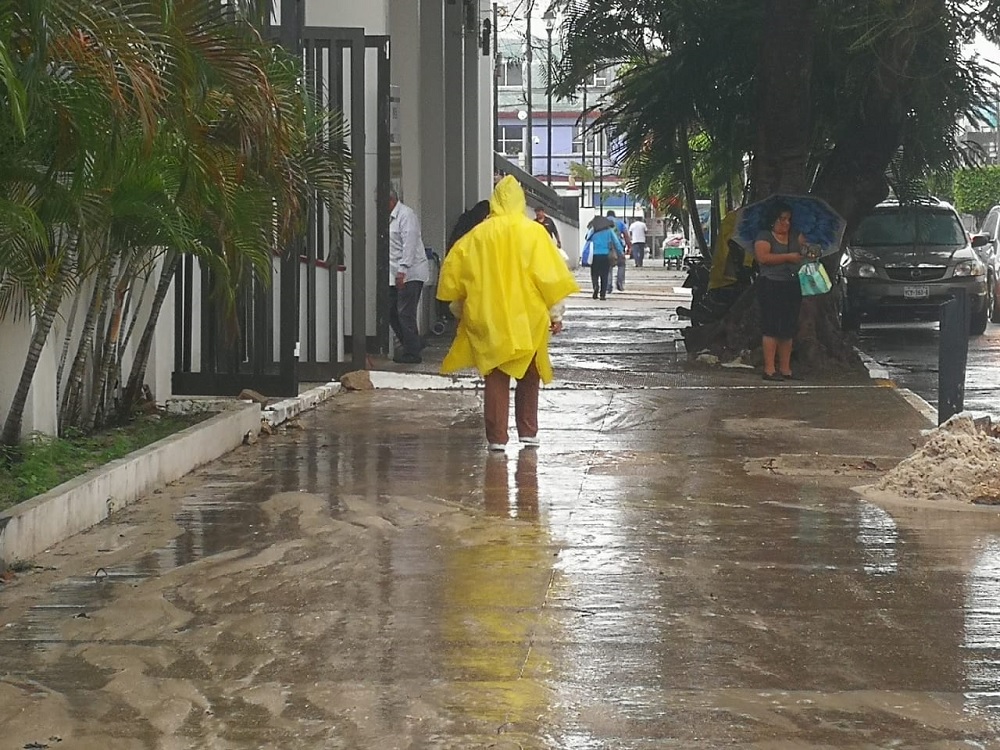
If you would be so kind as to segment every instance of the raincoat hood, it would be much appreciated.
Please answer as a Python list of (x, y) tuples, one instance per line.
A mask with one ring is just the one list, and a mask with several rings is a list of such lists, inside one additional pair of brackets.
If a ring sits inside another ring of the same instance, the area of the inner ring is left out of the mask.
[(525, 216), (527, 204), (523, 189), (513, 176), (508, 175), (501, 179), (495, 188), (490, 200), (491, 216)]
[(483, 376), (497, 369), (521, 379), (534, 359), (543, 383), (552, 381), (552, 370), (547, 348), (550, 331), (550, 309), (579, 288), (545, 227), (527, 217), (525, 194), (515, 178), (507, 176), (498, 183), (490, 201), (491, 215), (457, 242), (442, 263), (436, 297), (443, 302), (460, 302), (462, 310), (455, 339), (442, 364), (444, 373), (475, 367)]

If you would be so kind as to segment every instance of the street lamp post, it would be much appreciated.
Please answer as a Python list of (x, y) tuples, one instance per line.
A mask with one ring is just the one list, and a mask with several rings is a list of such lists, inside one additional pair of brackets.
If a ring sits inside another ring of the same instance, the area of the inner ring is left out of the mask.
[(547, 35), (547, 166), (546, 170), (547, 184), (550, 188), (552, 184), (552, 74), (553, 67), (552, 38), (556, 22), (555, 14), (550, 7), (543, 16)]
[(534, 175), (533, 154), (533, 86), (532, 75), (533, 59), (532, 36), (532, 21), (533, 4), (532, 0), (528, 0), (526, 11), (526, 43), (525, 47), (526, 63), (526, 123), (527, 130), (526, 153), (526, 170), (529, 174)]

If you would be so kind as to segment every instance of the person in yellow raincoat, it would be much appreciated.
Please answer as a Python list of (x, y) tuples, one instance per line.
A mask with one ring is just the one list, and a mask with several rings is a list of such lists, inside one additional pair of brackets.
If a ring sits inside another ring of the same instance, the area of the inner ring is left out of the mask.
[(441, 366), (444, 374), (474, 367), (485, 377), (484, 416), (489, 450), (503, 450), (508, 442), (509, 390), (510, 376), (518, 380), (515, 395), (515, 419), (520, 441), (527, 446), (539, 444), (537, 414), (540, 382), (551, 382), (553, 374), (548, 352), (549, 336), (562, 331), (563, 299), (580, 289), (544, 227), (526, 216), (526, 197), (519, 183), (509, 175), (499, 182), (490, 201), (490, 216), (452, 246), (441, 267), (436, 298), (447, 303), (459, 321), (455, 339)]

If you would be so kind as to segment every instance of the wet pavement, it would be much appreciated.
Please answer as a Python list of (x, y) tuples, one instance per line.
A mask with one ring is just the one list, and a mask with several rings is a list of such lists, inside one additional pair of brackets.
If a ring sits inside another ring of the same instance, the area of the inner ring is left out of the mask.
[(681, 276), (653, 268), (630, 273), (629, 291), (604, 303), (576, 298), (553, 353), (561, 383), (542, 392), (542, 447), (486, 454), (479, 393), (471, 390), (346, 393), (301, 419), (302, 429), (288, 429), (219, 460), (38, 558), (35, 568), (0, 589), (0, 748), (564, 748), (568, 750), (680, 748), (990, 748), (1000, 746), (1000, 526), (997, 514), (872, 504), (853, 492), (910, 451), (910, 437), (926, 424), (895, 390), (865, 384), (762, 384), (757, 373), (690, 368), (677, 353), (678, 322), (670, 318)]
[[(908, 323), (904, 324), (865, 324), (859, 335), (859, 347), (886, 367), (891, 377), (901, 385), (916, 392), (936, 408), (937, 404), (939, 331), (937, 323)], [(970, 337), (966, 378), (965, 405), (967, 410), (978, 415), (989, 415), (996, 421), (1000, 421), (1000, 325), (990, 323), (983, 336)]]

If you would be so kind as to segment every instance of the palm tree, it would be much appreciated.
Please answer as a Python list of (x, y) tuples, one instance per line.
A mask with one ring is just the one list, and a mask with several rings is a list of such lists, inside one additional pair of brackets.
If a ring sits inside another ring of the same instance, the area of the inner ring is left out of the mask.
[[(4, 18), (2, 67), (10, 104), (0, 110), (3, 134), (0, 138), (0, 205), (6, 205), (4, 213), (24, 220), (7, 229), (19, 235), (6, 251), (3, 280), (4, 297), (34, 312), (34, 326), (25, 364), (0, 437), (0, 443), (13, 446), (18, 440), (27, 396), (41, 352), (73, 275), (80, 270), (80, 227), (87, 210), (79, 198), (90, 152), (107, 146), (116, 121), (135, 121), (149, 134), (154, 126), (159, 90), (154, 46), (139, 14), (128, 16), (129, 4), (56, 0), (19, 0)], [(41, 271), (37, 274), (24, 274), (24, 269), (33, 261)]]
[[(976, 63), (963, 60), (957, 49), (970, 19), (981, 18), (969, 5), (938, 0), (917, 0), (888, 4), (872, 0), (833, 2), (829, 0), (706, 0), (697, 4), (673, 0), (574, 0), (565, 3), (568, 13), (566, 54), (557, 79), (557, 92), (566, 93), (592, 72), (612, 62), (628, 62), (627, 70), (601, 107), (603, 124), (616, 130), (636, 173), (653, 180), (658, 172), (674, 170), (683, 158), (689, 132), (705, 133), (720, 176), (737, 172), (745, 155), (750, 158), (750, 196), (763, 197), (773, 192), (814, 192), (833, 205), (853, 225), (888, 192), (887, 168), (895, 161), (905, 181), (961, 159), (954, 131), (961, 117), (978, 120), (993, 78)], [(697, 349), (729, 338), (726, 321), (691, 344)], [(844, 347), (834, 345), (831, 360), (844, 356)], [(832, 306), (819, 316), (833, 321)], [(1000, 6), (992, 1), (983, 13)]]
[[(10, 446), (18, 440), (23, 410), (40, 354), (66, 295), (86, 293), (82, 329), (60, 408), (61, 425), (92, 429), (114, 416), (110, 385), (119, 379), (124, 345), (139, 323), (132, 297), (145, 293), (144, 283), (159, 263), (160, 274), (117, 416), (127, 416), (140, 393), (157, 319), (177, 262), (184, 253), (196, 255), (215, 280), (215, 295), (232, 310), (240, 288), (253, 276), (269, 280), (273, 256), (301, 226), (312, 198), (324, 200), (334, 223), (345, 224), (350, 162), (342, 123), (311, 108), (299, 85), (297, 62), (262, 40), (253, 22), (260, 19), (266, 4), (244, 2), (222, 6), (195, 0), (153, 2), (22, 0), (13, 18), (22, 25), (0, 29), (0, 83), (8, 87), (7, 106), (0, 109), (0, 151), (0, 217), (9, 219), (1, 228), (0, 312), (32, 312), (35, 324), (27, 358), (0, 440)], [(18, 39), (17, 55), (10, 54), (10, 39)], [(88, 369), (95, 373), (88, 385), (83, 376)]]

